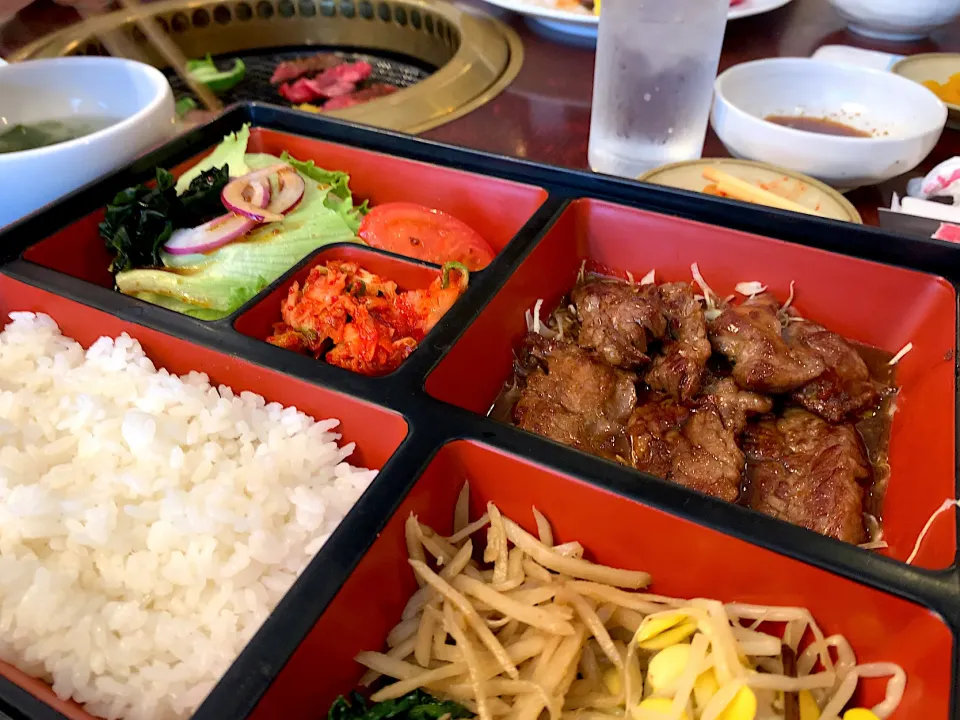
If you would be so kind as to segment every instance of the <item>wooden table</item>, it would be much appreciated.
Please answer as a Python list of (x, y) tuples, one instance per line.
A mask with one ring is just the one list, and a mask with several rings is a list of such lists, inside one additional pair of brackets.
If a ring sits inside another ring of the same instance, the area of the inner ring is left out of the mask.
[[(519, 32), (525, 44), (525, 64), (512, 86), (490, 103), (459, 120), (424, 134), (432, 139), (541, 162), (577, 168), (586, 168), (594, 52), (548, 41), (531, 32), (521, 18), (507, 14), (500, 17)], [(728, 24), (720, 70), (748, 60), (778, 56), (809, 56), (822, 45), (843, 44), (901, 54), (940, 51), (960, 52), (960, 22), (938, 32), (928, 41), (910, 44), (883, 44), (846, 32), (841, 20), (825, 0), (795, 0), (780, 10)], [(72, 10), (54, 5), (49, 0), (40, 0), (27, 9), (0, 34), (0, 53), (6, 53), (79, 18)], [(889, 203), (891, 192), (904, 190), (905, 176), (878, 187), (861, 189), (848, 195), (868, 223), (877, 223), (877, 206)], [(960, 153), (960, 132), (947, 129), (931, 157), (911, 175), (923, 174), (940, 161)], [(707, 136), (704, 154), (710, 156), (727, 155), (712, 131)], [(479, 0), (461, 0), (465, 3), (485, 7)]]

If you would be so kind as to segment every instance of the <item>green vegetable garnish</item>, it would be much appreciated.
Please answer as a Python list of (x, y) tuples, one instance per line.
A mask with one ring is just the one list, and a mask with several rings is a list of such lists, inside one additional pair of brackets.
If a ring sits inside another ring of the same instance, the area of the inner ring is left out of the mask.
[(449, 279), (450, 271), (454, 269), (458, 270), (462, 275), (461, 286), (466, 287), (469, 281), (469, 272), (466, 266), (459, 262), (451, 261), (446, 263), (442, 267), (442, 276), (441, 287), (445, 289), (449, 286)]
[[(121, 292), (199, 319), (212, 320), (226, 317), (314, 250), (330, 243), (358, 241), (356, 234), (364, 209), (354, 207), (347, 173), (318, 169), (313, 162), (302, 162), (285, 155), (283, 159), (297, 169), (306, 182), (303, 200), (279, 222), (260, 224), (241, 239), (205, 253), (170, 255), (161, 249), (174, 229), (192, 227), (213, 218), (207, 217), (182, 226), (185, 210), (196, 216), (209, 209), (215, 218), (227, 212), (220, 201), (221, 181), (277, 164), (281, 159), (271, 155), (246, 152), (251, 132), (248, 125), (227, 136), (215, 150), (179, 178), (174, 189), (159, 194), (168, 203), (165, 212), (157, 198), (150, 198), (146, 207), (156, 211), (152, 214), (134, 213), (127, 202), (128, 213), (151, 223), (116, 222), (116, 208), (108, 208), (108, 220), (100, 228), (109, 249), (117, 258), (112, 265), (117, 288)], [(146, 191), (142, 186), (125, 191), (136, 197)], [(115, 226), (126, 228), (126, 234), (116, 238)], [(164, 218), (174, 218), (169, 229)], [(165, 188), (173, 181), (164, 179)]]
[(106, 208), (105, 219), (98, 227), (108, 249), (115, 255), (109, 269), (115, 273), (141, 267), (156, 267), (162, 264), (160, 252), (174, 230), (199, 225), (225, 213), (219, 195), (229, 180), (226, 167), (209, 169), (196, 175), (182, 195), (177, 195), (172, 174), (161, 168), (157, 168), (155, 183), (150, 186), (144, 184), (121, 191)]
[(216, 93), (226, 92), (243, 80), (246, 71), (245, 64), (239, 58), (234, 60), (233, 68), (224, 71), (220, 70), (214, 62), (209, 53), (204, 59), (190, 60), (186, 62), (186, 71), (194, 80), (205, 85)]
[(438, 700), (418, 688), (403, 697), (370, 705), (365, 698), (354, 691), (349, 701), (341, 695), (333, 704), (328, 712), (328, 720), (386, 720), (392, 718), (403, 720), (436, 720), (448, 714), (451, 720), (474, 717), (473, 713), (455, 702)]
[(196, 110), (198, 106), (193, 97), (187, 96), (177, 100), (175, 107), (176, 115), (181, 118), (191, 111)]

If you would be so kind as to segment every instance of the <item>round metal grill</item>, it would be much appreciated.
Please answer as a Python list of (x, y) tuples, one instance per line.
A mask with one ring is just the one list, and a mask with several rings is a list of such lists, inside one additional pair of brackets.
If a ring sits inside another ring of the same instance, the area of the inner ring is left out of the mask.
[[(144, 23), (151, 22), (172, 39), (186, 58), (201, 58), (209, 53), (225, 69), (233, 58), (242, 58), (249, 69), (244, 82), (222, 98), (225, 103), (251, 100), (287, 105), (268, 80), (279, 60), (328, 50), (366, 59), (375, 67), (371, 82), (382, 81), (399, 87), (400, 91), (345, 108), (330, 110), (330, 116), (393, 130), (415, 134), (448, 122), (489, 101), (515, 78), (523, 61), (522, 45), (516, 33), (497, 20), (441, 0), (158, 0), (97, 17), (59, 31), (16, 52), (11, 59), (114, 53), (166, 69), (169, 63), (145, 38)], [(182, 82), (172, 79), (180, 98), (187, 94)]]
[[(282, 51), (269, 51), (220, 55), (213, 58), (220, 69), (230, 69), (235, 58), (241, 59), (247, 68), (243, 81), (232, 89), (219, 96), (226, 106), (236, 102), (260, 101), (276, 104), (291, 105), (277, 92), (277, 86), (270, 84), (270, 78), (279, 63), (325, 52), (331, 52), (349, 62), (362, 61), (370, 63), (373, 69), (369, 79), (364, 85), (377, 82), (386, 83), (401, 88), (407, 88), (428, 77), (434, 69), (410, 58), (376, 55), (312, 46), (293, 50), (286, 48)], [(183, 81), (169, 69), (166, 73), (177, 100), (192, 95)]]

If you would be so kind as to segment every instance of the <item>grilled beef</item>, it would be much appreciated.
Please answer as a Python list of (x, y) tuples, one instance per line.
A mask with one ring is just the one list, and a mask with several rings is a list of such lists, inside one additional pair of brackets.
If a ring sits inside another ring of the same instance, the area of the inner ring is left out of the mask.
[(788, 408), (780, 418), (767, 417), (747, 428), (743, 436), (743, 447), (747, 460), (745, 502), (749, 507), (825, 535), (856, 544), (866, 541), (863, 517), (864, 486), (869, 484), (871, 469), (862, 441), (855, 428), (850, 424), (832, 425), (804, 409)]
[(742, 389), (766, 393), (785, 393), (797, 389), (820, 375), (825, 369), (824, 361), (816, 354), (803, 346), (790, 346), (783, 340), (781, 324), (778, 314), (779, 305), (772, 295), (765, 293), (748, 299), (741, 305), (728, 307), (710, 323), (710, 340), (713, 348), (733, 362), (733, 378)]

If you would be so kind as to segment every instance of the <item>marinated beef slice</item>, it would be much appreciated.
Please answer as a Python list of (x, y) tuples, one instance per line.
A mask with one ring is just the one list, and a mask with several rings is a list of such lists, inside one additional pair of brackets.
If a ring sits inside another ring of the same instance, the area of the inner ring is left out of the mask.
[(642, 405), (632, 415), (627, 430), (631, 451), (631, 464), (638, 469), (703, 493), (732, 502), (739, 497), (745, 458), (738, 445), (738, 436), (745, 426), (748, 415), (767, 412), (772, 408), (772, 401), (768, 398), (740, 390), (730, 379), (712, 381), (704, 395), (691, 406), (680, 405), (671, 398), (661, 398)]
[(801, 408), (788, 408), (780, 418), (768, 417), (748, 426), (744, 433), (742, 445), (747, 461), (744, 501), (749, 507), (825, 535), (855, 544), (864, 543), (866, 538), (863, 516), (864, 486), (869, 486), (871, 469), (862, 441), (855, 428), (848, 424), (831, 424)]
[(619, 459), (618, 445), (622, 439), (624, 425), (636, 405), (637, 397), (634, 375), (605, 363), (569, 340), (550, 340), (531, 332), (525, 339), (520, 361), (529, 368), (521, 384), (519, 398), (513, 410), (514, 423), (519, 427), (557, 441), (609, 459)]
[(781, 306), (771, 294), (764, 293), (748, 299), (740, 305), (727, 307), (709, 324), (710, 341), (714, 350), (726, 357), (733, 365), (733, 378), (740, 387), (752, 391), (777, 394), (790, 392), (804, 385), (823, 373), (826, 367), (821, 357), (806, 347), (789, 345), (782, 337), (782, 327), (778, 312)]
[(667, 322), (661, 306), (660, 295), (655, 285), (642, 286), (602, 279), (592, 279), (577, 287), (572, 293), (571, 298), (581, 324), (578, 339), (580, 347), (594, 352), (605, 362), (613, 366), (631, 370), (650, 363), (647, 353), (650, 341), (664, 337)]
[(877, 406), (881, 398), (880, 387), (871, 377), (868, 367), (856, 349), (840, 335), (808, 320), (793, 319), (786, 326), (784, 336), (790, 346), (802, 348), (819, 357), (826, 368), (822, 374), (794, 392), (792, 398), (799, 405), (833, 423), (837, 423)]
[(661, 285), (659, 291), (663, 312), (667, 322), (667, 336), (660, 354), (653, 358), (652, 365), (645, 378), (648, 385), (654, 390), (665, 393), (679, 402), (689, 401), (700, 391), (705, 368), (712, 351), (707, 335), (706, 319), (702, 306), (688, 283), (679, 282)]

